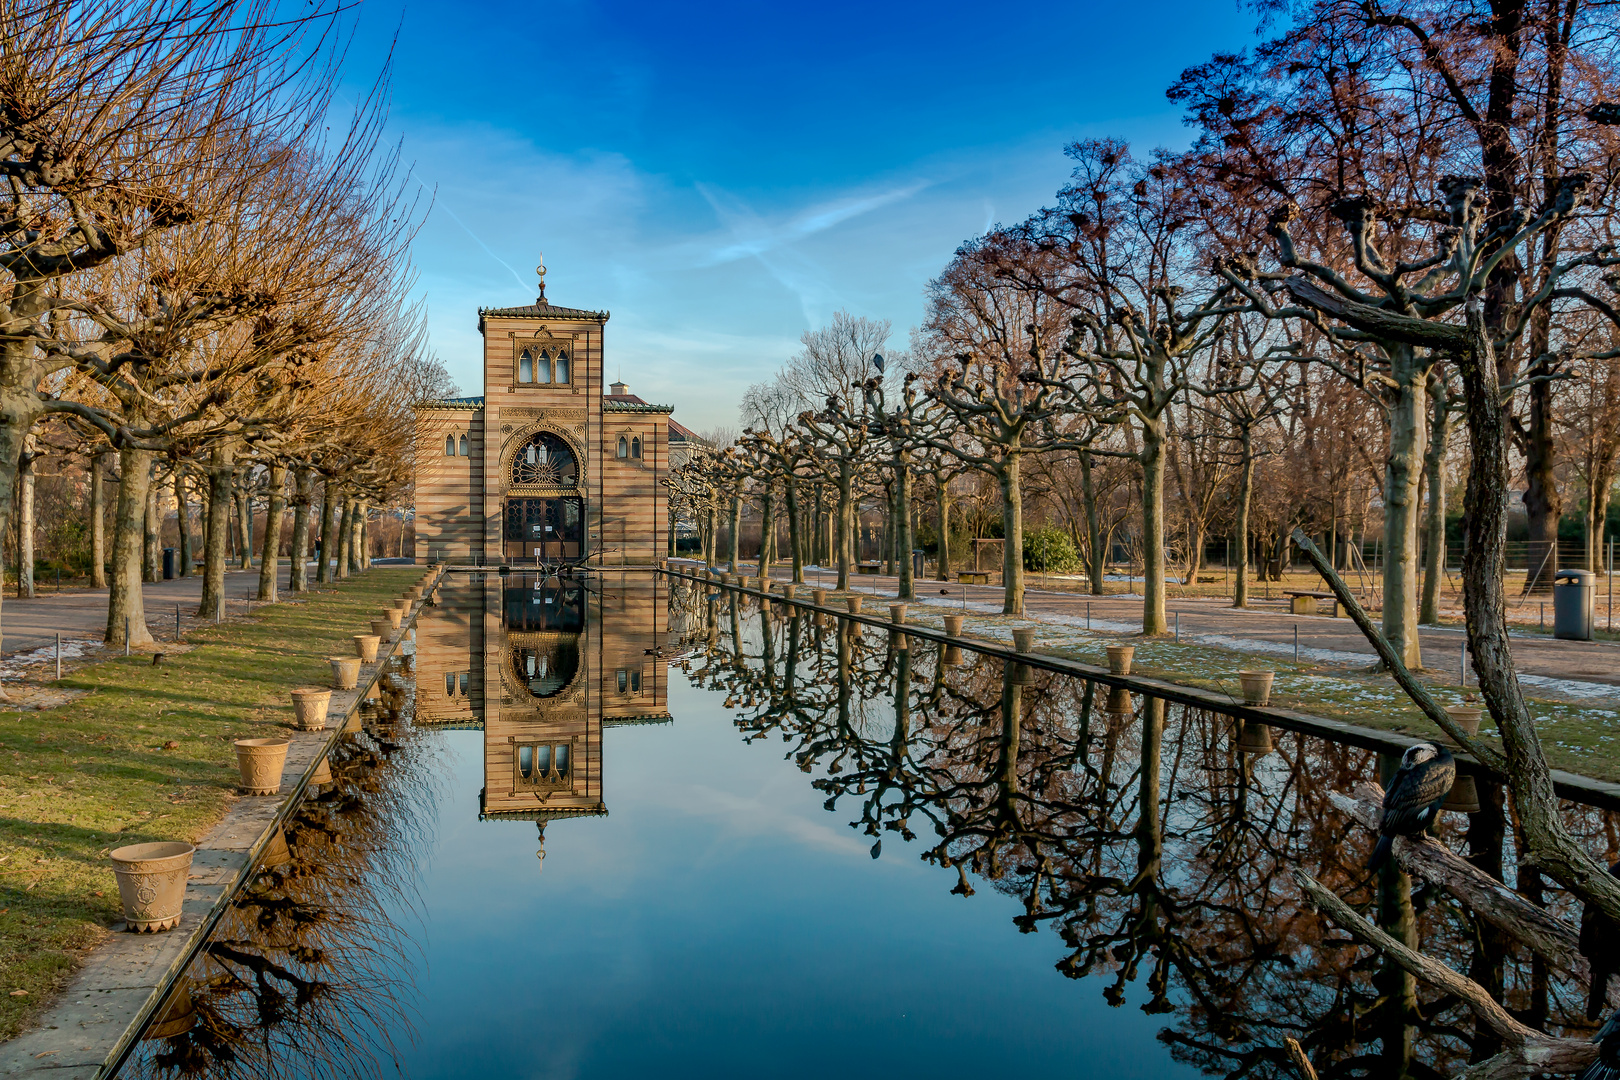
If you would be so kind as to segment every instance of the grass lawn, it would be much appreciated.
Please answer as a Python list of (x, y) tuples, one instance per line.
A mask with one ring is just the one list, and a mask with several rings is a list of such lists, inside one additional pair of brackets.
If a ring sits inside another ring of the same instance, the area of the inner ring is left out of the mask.
[(255, 609), (251, 616), (189, 633), (182, 651), (164, 644), (165, 662), (154, 667), (150, 653), (104, 660), (49, 683), (81, 695), (52, 709), (14, 712), (0, 704), (0, 1040), (16, 1035), (67, 980), (82, 957), (121, 917), (117, 887), (106, 853), (124, 844), (175, 839), (196, 842), (218, 822), (235, 797), (234, 739), (272, 735), (293, 725), (289, 691), (298, 685), (330, 685), (329, 655), (353, 653), (351, 635), (369, 631), (368, 621), (422, 574), (420, 567), (375, 567), (329, 592)]

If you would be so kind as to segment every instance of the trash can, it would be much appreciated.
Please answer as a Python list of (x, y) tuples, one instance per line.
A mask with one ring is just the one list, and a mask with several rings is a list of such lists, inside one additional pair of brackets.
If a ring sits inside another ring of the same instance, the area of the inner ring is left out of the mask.
[(914, 579), (919, 579), (923, 577), (925, 552), (921, 549), (914, 549), (912, 553), (913, 575)]
[(1555, 573), (1554, 588), (1554, 636), (1559, 639), (1576, 640), (1592, 640), (1594, 621), (1596, 574), (1585, 570), (1561, 569)]
[(173, 580), (176, 575), (176, 548), (166, 547), (162, 549), (162, 576), (164, 580)]

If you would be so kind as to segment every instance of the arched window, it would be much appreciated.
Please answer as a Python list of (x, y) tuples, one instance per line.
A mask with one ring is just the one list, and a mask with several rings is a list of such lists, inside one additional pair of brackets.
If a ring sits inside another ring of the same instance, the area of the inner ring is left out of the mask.
[(535, 382), (543, 384), (547, 384), (552, 381), (550, 363), (546, 352), (540, 351), (537, 356), (535, 367)]
[(638, 436), (632, 439), (631, 446), (631, 457), (637, 459), (642, 458), (641, 442)]
[(452, 672), (447, 672), (445, 676), (445, 692), (447, 697), (452, 697), (455, 695), (456, 681), (456, 675)]
[(534, 382), (534, 360), (529, 350), (524, 349), (520, 355), (518, 367), (518, 381), (524, 383)]
[(569, 365), (569, 359), (564, 350), (558, 349), (555, 360), (556, 382), (561, 383), (566, 383), (570, 382)]
[(513, 458), (511, 470), (511, 483), (515, 485), (575, 488), (578, 483), (577, 464), (574, 455), (562, 439), (552, 434), (541, 432), (532, 436)]
[(456, 456), (456, 445), (454, 435), (447, 435), (445, 445), (445, 456)]
[(459, 441), (459, 452), (461, 456), (468, 456), (468, 441), (466, 435), (461, 435)]
[(632, 693), (639, 693), (641, 690), (641, 673), (638, 669), (630, 672), (630, 688)]
[(629, 458), (629, 445), (628, 441), (624, 436), (620, 436), (617, 443), (617, 451), (616, 456), (621, 459)]

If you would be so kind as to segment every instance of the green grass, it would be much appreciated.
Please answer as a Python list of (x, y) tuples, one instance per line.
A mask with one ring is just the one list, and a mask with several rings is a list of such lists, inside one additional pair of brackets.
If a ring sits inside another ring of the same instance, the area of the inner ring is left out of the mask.
[(154, 666), (150, 655), (113, 658), (84, 667), (54, 684), (83, 695), (49, 710), (10, 712), (0, 703), (0, 1040), (17, 1034), (76, 969), (81, 958), (121, 916), (117, 888), (106, 854), (115, 847), (148, 841), (200, 839), (220, 820), (235, 796), (234, 739), (272, 734), (293, 725), (289, 691), (299, 685), (330, 685), (328, 655), (352, 653), (351, 635), (368, 631), (368, 620), (421, 575), (419, 567), (373, 568), (330, 592), (256, 609), (252, 616), (195, 631), (187, 637), (188, 651), (169, 649), (162, 665)]

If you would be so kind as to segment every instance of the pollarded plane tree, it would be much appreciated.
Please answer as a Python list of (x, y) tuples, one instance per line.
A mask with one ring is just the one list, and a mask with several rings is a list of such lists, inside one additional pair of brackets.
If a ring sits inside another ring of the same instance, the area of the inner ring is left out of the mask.
[(833, 536), (832, 555), (838, 566), (837, 589), (847, 589), (851, 566), (855, 560), (862, 475), (872, 464), (871, 432), (859, 388), (876, 372), (871, 360), (885, 351), (892, 329), (887, 321), (874, 321), (839, 311), (828, 326), (804, 332), (801, 338), (802, 349), (790, 360), (781, 377), (804, 407), (797, 421), (811, 450), (809, 462), (837, 497), (832, 513)]
[(928, 477), (933, 499), (935, 523), (938, 537), (936, 560), (936, 580), (949, 581), (952, 554), (950, 539), (953, 498), (952, 483), (970, 471), (970, 467), (953, 454), (925, 445), (912, 455), (919, 474)]
[(1067, 312), (1070, 331), (1062, 348), (1072, 362), (1071, 376), (1085, 412), (1106, 423), (1130, 426), (1135, 449), (1108, 451), (1134, 460), (1142, 470), (1143, 634), (1166, 633), (1165, 550), (1166, 409), (1193, 386), (1191, 361), (1212, 347), (1225, 318), (1239, 310), (1229, 302), (1229, 287), (1198, 273), (1191, 229), (1196, 217), (1192, 194), (1181, 161), (1161, 154), (1148, 164), (1135, 161), (1124, 144), (1115, 140), (1087, 140), (1067, 148), (1076, 164), (1070, 184), (1059, 193), (1058, 204), (1019, 225), (996, 271), (1009, 283)]
[[(770, 382), (755, 384), (745, 392), (741, 408), (744, 425), (741, 440), (749, 449), (762, 475), (773, 485), (780, 483), (787, 517), (792, 582), (801, 584), (804, 579), (804, 525), (801, 487), (808, 469), (809, 451), (794, 423), (799, 409), (791, 390), (779, 375)], [(775, 544), (774, 514), (762, 514), (762, 551), (768, 549), (774, 557)], [(761, 572), (765, 573), (766, 561), (762, 553)], [(763, 519), (769, 516), (769, 526)]]
[[(53, 346), (59, 329), (78, 342), (75, 320), (57, 321), (51, 313), (93, 288), (77, 283), (174, 230), (232, 212), (257, 178), (280, 169), (279, 155), (250, 152), (251, 146), (294, 145), (326, 109), (324, 63), (335, 8), (323, 4), (290, 21), (270, 17), (268, 5), (255, 2), (114, 4), (37, 0), (8, 9), (0, 19), (0, 35), (12, 44), (0, 65), (0, 78), (9, 88), (0, 111), (0, 169), (10, 181), (0, 196), (0, 276), (6, 284), (0, 315), (8, 330), (0, 347), (0, 528), (9, 515), (21, 450), (37, 419), (64, 404), (40, 391), (49, 376), (75, 363)], [(119, 553), (139, 583), (139, 541), (134, 559)], [(126, 470), (136, 488), (147, 469)], [(116, 588), (139, 593), (129, 581)]]
[(671, 522), (687, 521), (698, 533), (700, 538), (700, 556), (705, 565), (713, 565), (717, 562), (716, 541), (720, 493), (719, 478), (712, 461), (715, 451), (705, 443), (691, 448), (686, 461), (670, 469), (663, 482), (669, 493)]
[[(881, 437), (880, 464), (889, 474), (889, 497), (888, 516), (893, 534), (889, 548), (897, 557), (897, 595), (900, 600), (916, 600), (912, 552), (915, 540), (912, 528), (912, 495), (914, 478), (924, 467), (917, 461), (918, 451), (942, 453), (941, 446), (949, 441), (942, 430), (950, 423), (950, 414), (932, 394), (920, 393), (917, 384), (922, 377), (917, 371), (906, 371), (899, 391), (891, 402), (884, 385), (884, 370), (901, 358), (891, 356), (886, 362), (880, 355), (872, 361), (879, 372), (861, 386), (874, 433)], [(941, 510), (941, 566), (948, 555), (943, 527), (949, 514)], [(947, 479), (937, 478), (941, 486), (937, 497), (943, 498)], [(906, 360), (896, 367), (903, 372)]]
[(1021, 471), (1025, 455), (1059, 449), (1078, 449), (1081, 444), (1064, 431), (1064, 418), (1080, 411), (1061, 344), (1065, 309), (1040, 290), (1013, 283), (1005, 269), (1011, 262), (1027, 262), (1045, 257), (1012, 233), (996, 231), (960, 247), (945, 271), (928, 286), (928, 313), (917, 340), (922, 351), (917, 363), (928, 365), (927, 390), (944, 414), (939, 424), (915, 435), (920, 441), (994, 478), (999, 494), (1003, 540), (1003, 613), (1020, 615), (1023, 610), (1023, 493)]

